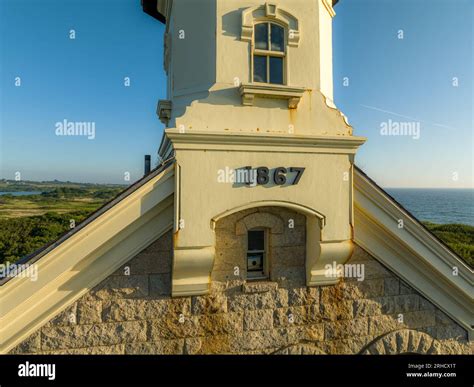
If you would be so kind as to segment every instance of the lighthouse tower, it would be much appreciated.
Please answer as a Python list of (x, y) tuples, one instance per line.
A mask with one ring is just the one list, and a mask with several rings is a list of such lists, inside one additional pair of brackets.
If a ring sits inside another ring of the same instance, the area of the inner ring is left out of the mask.
[[(274, 279), (282, 274), (281, 268), (297, 253), (289, 244), (285, 258), (276, 250), (282, 239), (297, 240), (304, 238), (304, 280), (308, 286), (336, 283), (338, 279), (326, 268), (346, 262), (352, 251), (353, 225), (353, 165), (356, 152), (366, 139), (353, 136), (351, 127), (333, 102), (332, 45), (332, 19), (335, 14), (331, 0), (276, 0), (269, 2), (254, 0), (161, 0), (144, 3), (145, 10), (166, 24), (164, 66), (168, 76), (167, 99), (158, 102), (158, 114), (166, 128), (158, 154), (164, 159), (175, 157), (175, 214), (172, 292), (174, 296), (208, 293), (214, 268), (231, 279), (234, 271), (248, 279)], [(234, 235), (221, 234), (218, 224), (222, 219), (250, 210), (256, 211), (246, 227), (235, 225)], [(216, 257), (216, 247), (226, 239), (229, 245), (240, 242), (241, 252), (227, 257)], [(285, 209), (294, 211), (304, 217), (303, 236), (298, 237), (291, 219), (285, 219)], [(276, 221), (273, 217), (283, 219), (283, 230), (274, 230)], [(225, 259), (225, 266), (215, 260)], [(265, 211), (269, 208), (275, 209), (271, 214)]]

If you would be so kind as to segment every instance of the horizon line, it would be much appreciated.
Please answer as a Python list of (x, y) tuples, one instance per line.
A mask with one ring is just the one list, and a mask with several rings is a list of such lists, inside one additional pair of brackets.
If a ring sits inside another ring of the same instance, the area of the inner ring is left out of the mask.
[[(116, 185), (127, 186), (133, 184), (140, 179), (132, 182), (132, 181), (125, 183), (113, 183), (99, 182), (101, 183), (95, 182), (83, 182), (67, 180), (68, 181), (59, 180), (55, 179), (51, 180), (25, 180), (17, 181), (13, 179), (2, 178), (0, 180), (10, 181), (16, 183), (24, 183), (28, 182), (37, 183), (42, 183), (55, 182), (59, 183), (80, 184), (103, 185)], [(397, 187), (391, 186), (392, 187), (382, 186), (382, 188), (386, 190), (395, 189), (451, 189), (453, 190), (458, 189), (473, 190), (474, 187), (411, 187), (401, 186)]]

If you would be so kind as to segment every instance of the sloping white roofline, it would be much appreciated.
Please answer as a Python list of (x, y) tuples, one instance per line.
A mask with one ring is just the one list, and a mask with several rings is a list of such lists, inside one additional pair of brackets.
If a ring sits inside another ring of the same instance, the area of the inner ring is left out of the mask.
[(170, 163), (158, 169), (127, 190), (110, 204), (87, 219), (84, 226), (61, 239), (43, 252), (39, 253), (40, 258), (34, 257), (28, 261), (37, 265), (38, 273), (36, 282), (27, 277), (15, 277), (0, 286), (0, 353), (6, 353), (83, 295), (172, 228), (174, 215), (174, 164)]
[[(421, 223), (371, 180), (360, 170), (356, 169), (354, 178), (355, 206), (355, 242), (437, 306), (467, 330), (471, 339), (474, 321), (474, 294), (473, 289), (474, 271), (451, 250), (424, 227)], [(398, 224), (404, 224), (401, 229)]]

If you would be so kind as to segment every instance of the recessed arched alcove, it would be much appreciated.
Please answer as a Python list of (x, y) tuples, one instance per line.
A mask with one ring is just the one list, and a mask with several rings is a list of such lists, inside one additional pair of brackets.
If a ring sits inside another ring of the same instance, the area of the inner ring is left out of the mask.
[[(214, 264), (211, 276), (212, 281), (247, 280), (262, 280), (278, 282), (280, 286), (291, 283), (305, 286), (306, 281), (305, 270), (307, 233), (306, 227), (307, 221), (306, 216), (292, 209), (281, 206), (263, 206), (244, 209), (219, 218), (214, 224), (214, 228), (216, 239), (216, 251)], [(262, 265), (257, 274), (252, 276), (252, 257), (258, 260), (258, 263)], [(252, 246), (251, 238), (254, 233), (261, 236), (261, 246)]]
[[(305, 236), (304, 250), (305, 282), (307, 286), (326, 285), (331, 285), (338, 282), (337, 278), (327, 276), (326, 265), (331, 264), (345, 263), (352, 253), (353, 245), (350, 240), (340, 241), (327, 241), (323, 238), (326, 219), (325, 215), (309, 207), (296, 203), (284, 201), (257, 201), (247, 203), (224, 212), (211, 218), (211, 229), (215, 231), (219, 229), (216, 225), (226, 218), (231, 219), (236, 222), (261, 208), (271, 207), (285, 211), (291, 211), (304, 217), (305, 231)], [(243, 263), (242, 259), (245, 248), (246, 239), (239, 238), (238, 232), (243, 232), (243, 223), (235, 224), (234, 244), (239, 244), (240, 253), (235, 253), (234, 258), (226, 257), (222, 258), (227, 262), (227, 266), (233, 262), (238, 262), (233, 268), (241, 275), (241, 270)], [(265, 222), (270, 224), (275, 221), (271, 218), (262, 219), (262, 225), (258, 226), (254, 217), (250, 217), (248, 221), (255, 227), (265, 228)], [(216, 245), (218, 249), (220, 244), (219, 237), (216, 233)], [(227, 281), (237, 275), (226, 275)], [(219, 259), (214, 268), (220, 269)], [(291, 228), (291, 221), (283, 227)], [(268, 274), (267, 278), (276, 278)], [(292, 245), (297, 247), (294, 240)], [(224, 271), (229, 271), (229, 266)], [(276, 234), (274, 230), (271, 234)], [(276, 249), (276, 253), (281, 253)]]

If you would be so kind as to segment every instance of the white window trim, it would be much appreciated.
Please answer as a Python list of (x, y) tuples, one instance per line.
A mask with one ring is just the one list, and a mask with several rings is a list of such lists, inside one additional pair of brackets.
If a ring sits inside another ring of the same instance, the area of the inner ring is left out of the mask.
[(299, 21), (295, 16), (276, 5), (267, 3), (265, 5), (248, 8), (242, 12), (242, 23), (241, 40), (251, 43), (253, 41), (254, 29), (254, 25), (260, 22), (275, 22), (282, 25), (286, 29), (287, 35), (286, 37), (287, 45), (291, 47), (298, 47), (300, 42), (300, 34)]
[[(288, 109), (296, 109), (306, 89), (302, 87), (294, 87), (290, 86), (290, 52), (289, 47), (298, 47), (300, 43), (300, 24), (298, 18), (276, 5), (269, 3), (264, 5), (252, 7), (245, 9), (242, 13), (242, 23), (241, 40), (250, 43), (250, 49), (249, 84), (242, 83), (240, 87), (240, 91), (242, 98), (242, 104), (246, 106), (253, 106), (256, 97), (283, 99), (288, 101)], [(254, 25), (262, 22), (277, 24), (285, 28), (285, 44), (283, 78), (283, 85), (267, 83), (253, 82), (254, 72), (254, 56), (255, 52), (254, 43)]]
[(296, 109), (306, 89), (301, 87), (292, 87), (283, 85), (279, 85), (263, 83), (252, 83), (250, 84), (242, 84), (240, 87), (240, 92), (242, 99), (242, 104), (246, 106), (253, 106), (254, 104), (255, 97), (271, 98), (278, 99), (283, 99), (288, 101), (288, 109)]

